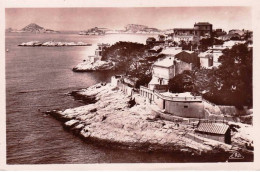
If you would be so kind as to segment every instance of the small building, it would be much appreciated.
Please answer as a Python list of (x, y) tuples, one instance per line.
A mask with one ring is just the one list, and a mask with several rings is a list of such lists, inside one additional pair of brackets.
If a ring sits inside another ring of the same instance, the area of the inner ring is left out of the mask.
[(175, 58), (182, 61), (183, 62), (185, 62), (192, 65), (192, 68), (189, 70), (192, 70), (197, 67), (198, 68), (200, 68), (200, 60), (197, 53), (193, 51), (185, 51), (187, 50), (183, 51), (175, 55)]
[(157, 40), (153, 37), (149, 37), (148, 39), (147, 37), (146, 44), (149, 45), (153, 45), (156, 41)]
[(198, 125), (197, 129), (195, 129), (195, 133), (200, 136), (203, 137), (210, 139), (211, 139), (225, 143), (230, 144), (231, 144), (231, 131), (228, 125), (224, 123), (208, 122), (200, 122)]
[(153, 90), (156, 84), (157, 85), (168, 85), (168, 81), (175, 76), (174, 65), (174, 57), (167, 57), (154, 63), (152, 67), (152, 79), (149, 83), (149, 88)]
[(215, 32), (215, 36), (220, 37), (218, 36), (223, 36), (227, 34), (224, 30), (220, 29), (216, 29)]
[(188, 118), (204, 118), (205, 116), (204, 108), (204, 104), (202, 101), (202, 97), (200, 96), (192, 96), (190, 92), (180, 93), (176, 93), (164, 92), (159, 95), (156, 92), (154, 95), (154, 102), (163, 110), (167, 113), (169, 113), (175, 116), (178, 116)]
[(231, 33), (217, 37), (221, 40), (226, 41), (233, 39), (240, 40), (241, 38), (241, 36), (239, 34), (235, 33)]
[(111, 44), (105, 44), (104, 43), (96, 45), (99, 47), (95, 50), (95, 56), (100, 57), (103, 55), (105, 49), (111, 46), (109, 45)]
[[(198, 56), (196, 56), (193, 52), (189, 51), (184, 51), (177, 49), (177, 50), (173, 48), (169, 48), (168, 50), (172, 50), (172, 55), (173, 56), (170, 55), (165, 58), (154, 63), (152, 67), (152, 79), (149, 83), (148, 85), (149, 89), (154, 90), (156, 85), (168, 85), (169, 80), (175, 76), (175, 75), (180, 74), (184, 71), (187, 70), (193, 70), (194, 68), (195, 67), (201, 65), (199, 64), (200, 62)], [(162, 53), (167, 54), (163, 49)], [(175, 55), (173, 55), (173, 54), (177, 54)]]
[(224, 45), (212, 45), (214, 46), (208, 49), (213, 50), (217, 50), (221, 51), (228, 48), (229, 49), (230, 49), (235, 45), (242, 44), (246, 43), (246, 41), (234, 40), (228, 40), (230, 41), (226, 41), (222, 44)]
[(200, 66), (201, 68), (205, 68), (207, 69), (213, 66), (213, 55), (211, 53), (207, 52), (201, 52), (198, 56), (200, 59)]
[(209, 38), (212, 34), (212, 26), (213, 28), (212, 24), (211, 24), (207, 22), (197, 22), (199, 23), (195, 23), (193, 28), (175, 28), (174, 30), (174, 34), (177, 35), (191, 35), (201, 37), (209, 36)]
[(244, 31), (236, 29), (231, 29), (233, 30), (229, 30), (229, 34), (237, 34), (241, 36), (245, 35), (244, 34)]
[(111, 79), (111, 85), (114, 86), (118, 86), (120, 81), (123, 77), (122, 75), (114, 75), (116, 76), (112, 76)]

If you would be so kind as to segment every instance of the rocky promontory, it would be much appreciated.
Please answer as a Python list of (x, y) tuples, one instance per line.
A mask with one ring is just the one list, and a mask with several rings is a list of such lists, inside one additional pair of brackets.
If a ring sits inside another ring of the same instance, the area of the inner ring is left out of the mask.
[(96, 144), (100, 144), (105, 143), (106, 146), (118, 146), (122, 148), (133, 149), (144, 151), (170, 151), (198, 156), (211, 154), (222, 153), (226, 155), (230, 155), (230, 151), (238, 150), (243, 153), (252, 154), (252, 152), (241, 148), (244, 143), (251, 140), (249, 133), (252, 127), (248, 125), (239, 123), (235, 125), (239, 126), (233, 134), (231, 145), (197, 136), (194, 132), (194, 126), (186, 121), (178, 122), (168, 121), (161, 118), (156, 111), (156, 106), (148, 102), (138, 94), (131, 97), (126, 95), (119, 88), (109, 84), (100, 83), (85, 89), (73, 92), (73, 95), (77, 97), (85, 98), (85, 102), (90, 103), (86, 105), (62, 111), (51, 111), (47, 113), (63, 122), (64, 127), (72, 131), (88, 142), (92, 141)]
[(113, 62), (109, 61), (104, 61), (98, 60), (94, 62), (86, 61), (82, 61), (84, 62), (80, 63), (72, 69), (73, 71), (78, 72), (82, 72), (97, 71), (110, 70), (114, 68), (114, 66)]
[(39, 46), (54, 47), (65, 46), (90, 46), (92, 45), (87, 43), (81, 42), (63, 42), (49, 41), (45, 42), (35, 41), (31, 41), (29, 42), (24, 42), (18, 45), (19, 46), (28, 46), (32, 47)]

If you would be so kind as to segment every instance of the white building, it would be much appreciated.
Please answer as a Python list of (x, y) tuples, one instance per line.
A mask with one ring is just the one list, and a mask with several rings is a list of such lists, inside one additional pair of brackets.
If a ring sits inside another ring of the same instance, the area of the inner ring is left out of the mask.
[(222, 44), (224, 45), (213, 45), (213, 47), (208, 49), (215, 50), (220, 50), (221, 51), (228, 48), (229, 49), (231, 49), (234, 45), (243, 44), (247, 41), (243, 41), (229, 40), (231, 41), (227, 41)]
[(205, 68), (207, 69), (212, 67), (213, 65), (213, 57), (212, 53), (207, 52), (203, 52), (198, 55), (198, 56), (200, 59), (200, 64), (201, 68)]
[(152, 79), (149, 84), (149, 88), (153, 90), (156, 84), (157, 85), (168, 85), (168, 81), (175, 76), (174, 63), (174, 57), (166, 57), (165, 59), (158, 61), (153, 64), (152, 71)]
[(194, 35), (174, 35), (173, 37), (173, 41), (178, 42), (176, 43), (181, 43), (181, 41), (183, 41), (187, 43), (189, 42), (193, 42), (194, 40)]
[(192, 70), (192, 63), (187, 63), (180, 60), (176, 59), (172, 56), (169, 56), (165, 58), (154, 63), (152, 69), (152, 79), (149, 83), (148, 85), (149, 89), (154, 90), (156, 85), (168, 85), (169, 80), (175, 76), (176, 75), (181, 73), (185, 70)]

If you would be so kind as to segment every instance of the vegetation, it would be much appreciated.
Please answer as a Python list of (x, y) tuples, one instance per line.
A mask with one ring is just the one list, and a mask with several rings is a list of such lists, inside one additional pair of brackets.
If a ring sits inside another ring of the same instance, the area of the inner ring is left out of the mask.
[(137, 85), (138, 88), (140, 85), (147, 85), (151, 79), (152, 76), (151, 71), (151, 67), (154, 62), (160, 58), (164, 58), (163, 54), (158, 56), (152, 53), (147, 52), (151, 47), (151, 46), (138, 43), (128, 42), (117, 42), (117, 43), (106, 49), (102, 57), (102, 60), (107, 60), (111, 61), (115, 63), (116, 70), (122, 71), (124, 73), (134, 78), (138, 79), (136, 86)]
[(215, 45), (221, 45), (225, 42), (224, 41), (217, 39), (213, 37), (210, 38), (205, 39), (201, 39), (200, 41), (200, 45), (199, 48), (201, 51), (205, 51), (209, 48), (208, 47)]
[(246, 44), (240, 44), (232, 47), (232, 49), (227, 49), (223, 51), (223, 56), (221, 56), (219, 60), (221, 64), (218, 69), (201, 69), (194, 71), (187, 71), (181, 74), (177, 75), (169, 81), (169, 90), (172, 92), (181, 92), (190, 91), (194, 94), (203, 94), (203, 97), (214, 103), (218, 104), (227, 105), (233, 105), (237, 107), (248, 106), (252, 107), (252, 55), (252, 50), (248, 50)]

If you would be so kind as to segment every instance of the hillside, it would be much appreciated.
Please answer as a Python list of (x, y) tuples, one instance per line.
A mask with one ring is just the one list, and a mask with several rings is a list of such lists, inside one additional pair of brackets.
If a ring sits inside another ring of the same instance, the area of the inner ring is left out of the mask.
[(26, 32), (41, 33), (56, 33), (59, 31), (55, 31), (51, 29), (45, 29), (45, 28), (38, 25), (34, 23), (32, 23), (28, 25), (21, 29), (19, 32)]

